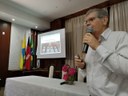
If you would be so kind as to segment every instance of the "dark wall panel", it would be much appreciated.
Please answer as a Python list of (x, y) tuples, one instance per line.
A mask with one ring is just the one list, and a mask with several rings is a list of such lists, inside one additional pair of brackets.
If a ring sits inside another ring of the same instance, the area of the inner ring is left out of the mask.
[(11, 23), (0, 20), (0, 77), (2, 80), (2, 85), (4, 83), (6, 76), (7, 78), (7, 74), (9, 59), (9, 55), (10, 41), (10, 37), (11, 27)]

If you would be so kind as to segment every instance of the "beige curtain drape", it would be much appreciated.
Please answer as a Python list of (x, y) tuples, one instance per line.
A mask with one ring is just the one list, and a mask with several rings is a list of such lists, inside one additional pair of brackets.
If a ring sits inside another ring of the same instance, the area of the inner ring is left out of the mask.
[(116, 30), (119, 31), (127, 31), (128, 33), (128, 1), (123, 1), (125, 2), (122, 2), (118, 4), (116, 4), (110, 7), (110, 25), (109, 23), (110, 28), (116, 31)]
[(83, 35), (85, 31), (84, 22), (84, 15), (74, 18), (71, 19), (66, 21), (65, 23), (66, 35), (66, 41), (67, 39), (66, 44), (66, 50), (67, 48), (66, 52), (67, 50), (66, 56), (67, 54), (66, 59), (66, 64), (68, 64), (72, 66), (73, 68), (74, 66), (74, 56), (77, 54), (81, 55), (82, 51), (82, 47)]
[[(66, 49), (67, 54), (66, 59), (66, 64), (68, 64), (72, 66), (73, 68), (74, 66), (74, 57), (76, 54), (83, 55), (82, 52), (82, 44), (83, 46), (82, 41), (84, 40), (82, 40), (85, 33), (84, 19), (84, 15), (81, 16), (67, 20), (65, 23), (66, 35), (66, 47), (67, 51)], [(122, 2), (118, 4), (116, 4), (110, 7), (110, 20), (109, 25), (111, 29), (116, 30), (127, 31), (128, 33), (128, 19), (127, 21), (128, 13), (128, 1), (123, 1), (125, 2)], [(108, 9), (106, 8), (105, 8), (106, 10)]]

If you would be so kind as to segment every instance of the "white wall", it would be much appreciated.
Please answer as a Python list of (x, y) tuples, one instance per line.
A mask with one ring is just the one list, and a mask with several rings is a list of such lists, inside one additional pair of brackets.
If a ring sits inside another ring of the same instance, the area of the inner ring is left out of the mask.
[[(26, 38), (28, 36), (28, 33), (29, 35), (31, 31), (30, 28), (24, 27), (19, 25), (13, 24), (11, 26), (11, 35), (10, 46), (9, 61), (9, 65), (8, 70), (19, 70), (20, 69), (19, 66), (20, 61), (20, 57), (22, 46), (22, 41), (24, 37), (24, 35), (26, 35), (27, 34)], [(26, 40), (27, 42), (27, 39)]]

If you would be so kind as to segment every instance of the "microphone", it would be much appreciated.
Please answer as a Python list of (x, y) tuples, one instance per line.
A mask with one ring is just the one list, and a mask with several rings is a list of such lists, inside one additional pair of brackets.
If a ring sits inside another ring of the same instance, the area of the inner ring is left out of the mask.
[[(87, 53), (89, 45), (86, 43), (84, 43), (83, 46), (82, 52), (85, 53)], [(89, 33), (95, 32), (94, 31), (92, 27), (91, 27), (87, 27), (86, 31)]]
[(85, 43), (84, 42), (82, 52), (85, 53), (87, 53), (89, 45)]

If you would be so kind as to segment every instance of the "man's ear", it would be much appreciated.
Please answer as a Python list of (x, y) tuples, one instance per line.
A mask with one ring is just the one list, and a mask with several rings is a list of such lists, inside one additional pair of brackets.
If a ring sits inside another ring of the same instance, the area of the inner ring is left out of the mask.
[(104, 16), (102, 20), (103, 22), (103, 23), (106, 27), (108, 24), (108, 17), (106, 15), (105, 18)]

